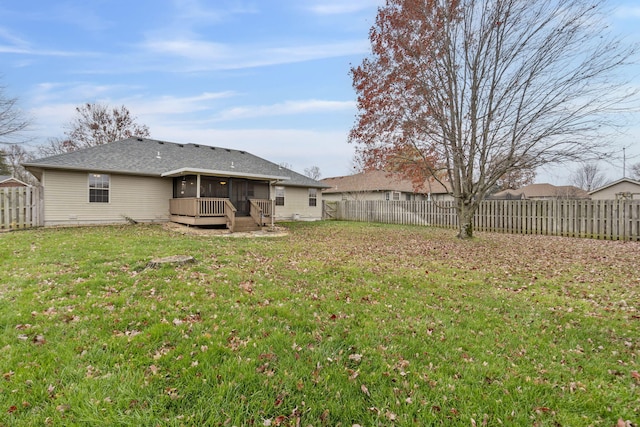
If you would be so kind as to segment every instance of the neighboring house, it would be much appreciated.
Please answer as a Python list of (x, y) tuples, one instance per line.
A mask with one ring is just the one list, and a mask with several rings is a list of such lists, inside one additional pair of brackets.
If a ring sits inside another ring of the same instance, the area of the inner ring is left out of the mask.
[(0, 188), (11, 187), (27, 187), (30, 185), (10, 176), (4, 175), (0, 175)]
[(429, 180), (421, 189), (415, 189), (412, 181), (404, 178), (399, 173), (391, 173), (386, 171), (374, 170), (346, 176), (342, 176), (322, 179), (321, 182), (328, 187), (322, 191), (324, 201), (355, 200), (386, 200), (390, 201), (409, 200), (435, 200), (440, 201), (453, 200), (448, 191), (443, 185), (434, 180)]
[(38, 178), (44, 190), (44, 226), (59, 225), (113, 223), (129, 221), (146, 222), (172, 221), (192, 225), (224, 224), (233, 231), (239, 222), (266, 225), (272, 221), (289, 219), (318, 220), (322, 218), (322, 190), (325, 186), (319, 182), (244, 151), (194, 144), (182, 144), (133, 137), (124, 140), (27, 162), (23, 166)]
[(594, 190), (589, 193), (593, 200), (614, 200), (618, 199), (635, 200), (640, 200), (640, 182), (627, 178), (622, 178), (622, 179), (615, 181)]
[(533, 184), (515, 190), (507, 189), (486, 197), (490, 200), (542, 200), (565, 199), (590, 199), (589, 193), (575, 186), (556, 186), (547, 183)]

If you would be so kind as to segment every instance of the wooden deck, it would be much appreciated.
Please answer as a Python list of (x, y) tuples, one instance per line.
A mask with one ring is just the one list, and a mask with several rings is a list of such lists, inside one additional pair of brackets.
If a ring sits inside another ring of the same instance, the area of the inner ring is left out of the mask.
[[(178, 223), (197, 226), (206, 225), (226, 225), (232, 232), (235, 231), (236, 219), (236, 209), (229, 199), (223, 198), (175, 198), (170, 200), (170, 221)], [(250, 199), (250, 217), (256, 225), (260, 227), (268, 224), (272, 220), (273, 202), (270, 200), (256, 199)], [(246, 220), (242, 225), (246, 228)]]

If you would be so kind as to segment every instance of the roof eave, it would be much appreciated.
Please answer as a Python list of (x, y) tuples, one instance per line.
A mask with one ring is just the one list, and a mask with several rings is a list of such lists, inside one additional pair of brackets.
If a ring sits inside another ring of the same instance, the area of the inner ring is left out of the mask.
[(162, 177), (175, 177), (190, 174), (204, 174), (209, 175), (230, 177), (260, 179), (274, 181), (285, 181), (290, 179), (289, 177), (281, 176), (257, 174), (242, 172), (228, 171), (191, 168), (186, 167), (165, 172), (160, 175)]
[(51, 165), (35, 163), (23, 163), (22, 166), (29, 171), (34, 170), (42, 171), (50, 169), (61, 170), (67, 170), (77, 172), (95, 172), (117, 174), (127, 175), (148, 176), (161, 177), (158, 173), (145, 172), (100, 168), (92, 168), (86, 167)]

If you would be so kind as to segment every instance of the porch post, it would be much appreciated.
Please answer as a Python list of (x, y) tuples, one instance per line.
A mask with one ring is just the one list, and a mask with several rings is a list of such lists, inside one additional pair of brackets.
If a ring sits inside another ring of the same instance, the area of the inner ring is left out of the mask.
[(197, 183), (196, 181), (197, 188), (196, 197), (199, 198), (201, 197), (200, 191), (201, 183), (201, 175), (199, 174), (197, 174)]
[(274, 186), (277, 181), (269, 181), (269, 199), (271, 203), (271, 228), (273, 229), (274, 225), (275, 209), (275, 193)]

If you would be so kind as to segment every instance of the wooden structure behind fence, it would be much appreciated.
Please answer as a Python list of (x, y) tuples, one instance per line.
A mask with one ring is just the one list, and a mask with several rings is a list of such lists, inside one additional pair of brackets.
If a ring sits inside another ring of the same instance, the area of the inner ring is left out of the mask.
[(43, 225), (43, 205), (41, 197), (41, 189), (34, 187), (6, 187), (0, 189), (0, 231), (4, 230), (34, 227)]
[[(482, 202), (474, 217), (474, 230), (479, 231), (549, 235), (614, 240), (640, 240), (640, 200), (492, 200)], [(445, 227), (454, 228), (458, 227), (458, 220), (453, 202), (399, 201), (340, 201), (324, 203), (336, 205), (329, 210), (335, 211), (334, 219), (345, 220)]]

